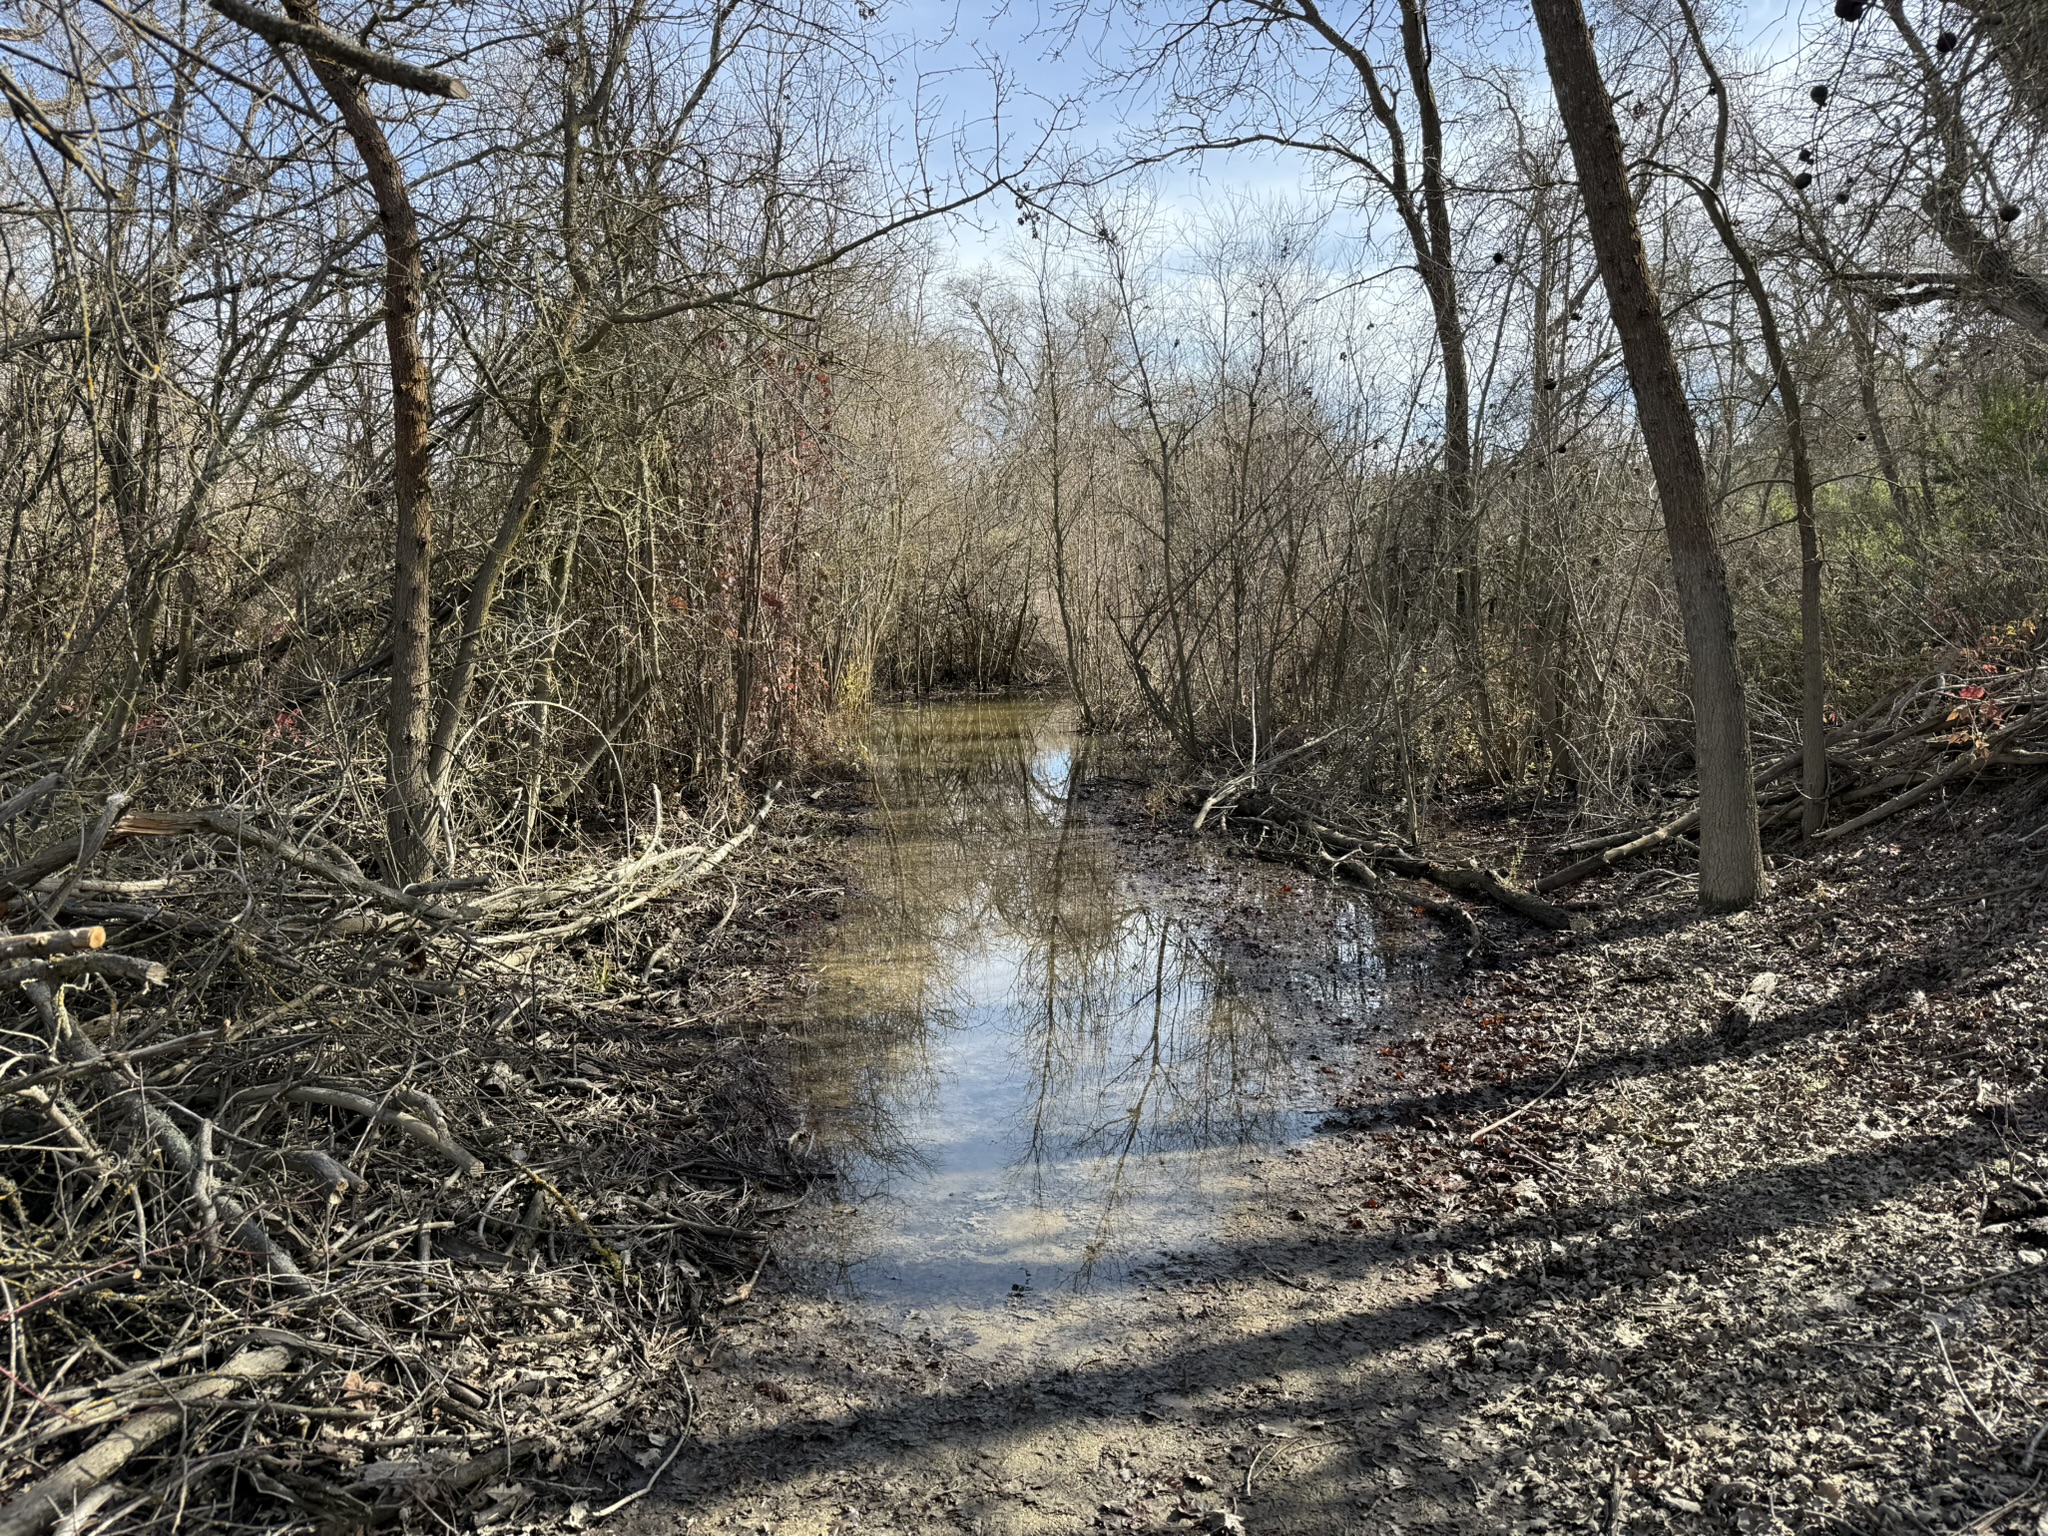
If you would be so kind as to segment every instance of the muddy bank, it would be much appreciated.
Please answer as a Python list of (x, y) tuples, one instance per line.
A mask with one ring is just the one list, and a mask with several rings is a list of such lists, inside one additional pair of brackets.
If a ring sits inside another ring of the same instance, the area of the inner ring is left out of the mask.
[[(2025, 818), (2004, 804), (1962, 802), (1809, 861), (1780, 861), (1781, 896), (1749, 916), (1697, 920), (1678, 873), (1614, 882), (1634, 889), (1582, 937), (1518, 933), (1494, 917), (1492, 958), (1470, 967), (1421, 920), (1393, 921), (1385, 1026), (1352, 1061), (1321, 1134), (1248, 1162), (1245, 1187), (1203, 1241), (1145, 1264), (1105, 1294), (1021, 1294), (994, 1309), (878, 1308), (800, 1290), (763, 1291), (737, 1309), (693, 1368), (704, 1447), (628, 1519), (636, 1530), (1015, 1532), (1200, 1529), (1233, 1512), (1253, 1531), (2029, 1531), (2042, 1523), (2042, 1230), (2023, 1214), (2041, 1200), (2042, 914)], [(1174, 816), (1152, 821), (1128, 787), (1100, 785), (1105, 817), (1146, 861), (1195, 857)]]

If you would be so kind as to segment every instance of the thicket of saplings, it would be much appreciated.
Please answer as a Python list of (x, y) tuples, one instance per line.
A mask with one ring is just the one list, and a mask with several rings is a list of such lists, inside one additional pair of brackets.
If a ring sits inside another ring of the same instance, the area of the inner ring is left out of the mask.
[[(896, 655), (940, 658), (930, 681), (972, 687), (997, 657), (996, 682), (1059, 679), (1098, 728), (1166, 740), (1196, 764), (1237, 765), (1339, 727), (1347, 741), (1324, 765), (1335, 785), (1381, 799), (1477, 782), (1543, 801), (1551, 814), (1613, 820), (1684, 784), (1691, 747), (1682, 644), (1648, 465), (1627, 422), (1603, 420), (1619, 367), (1611, 335), (1591, 308), (1567, 333), (1583, 358), (1559, 386), (1564, 424), (1517, 417), (1532, 370), (1504, 383), (1470, 528), (1450, 547), (1425, 414), (1371, 394), (1417, 339), (1400, 318), (1296, 342), (1313, 275), (1271, 255), (1300, 236), (1273, 236), (1238, 269), (1136, 298), (1087, 281), (1063, 288), (1061, 324), (1042, 333), (1022, 285), (989, 282), (971, 293), (977, 320), (1015, 325), (989, 343), (1012, 371), (981, 404), (993, 420), (980, 529), (970, 535), (974, 573), (897, 620)], [(1952, 315), (1910, 321), (1865, 413), (1862, 379), (1832, 343), (1840, 315), (1820, 313), (1801, 373), (1810, 413), (1829, 423), (1818, 462), (1829, 721), (1843, 729), (1941, 674), (1952, 705), (2033, 652), (2048, 540), (2042, 471), (2048, 452), (2048, 392), (2033, 369), (2015, 367), (2009, 329)], [(1777, 756), (1799, 743), (1799, 554), (1773, 411), (1726, 401), (1740, 431), (1714, 448), (1723, 465), (1725, 546), (1759, 748)], [(1121, 323), (1157, 332), (1127, 357), (1115, 345)], [(1869, 447), (1873, 415), (1886, 439), (1889, 478)], [(1072, 360), (1093, 355), (1104, 371), (1084, 377)], [(1751, 361), (1739, 354), (1713, 361), (1739, 375)]]
[[(147, 16), (95, 0), (27, 7), (0, 74), (17, 130), (4, 152), (0, 619), (11, 701), (0, 729), (7, 1055), (0, 1065), (1, 1528), (368, 1524), (458, 1496), (499, 1515), (577, 1486), (625, 1421), (685, 1440), (672, 1368), (698, 1319), (752, 1283), (774, 1189), (795, 1177), (761, 1083), (670, 1021), (765, 876), (753, 858), (775, 783), (844, 756), (876, 697), (1041, 682), (1069, 688), (1090, 729), (1156, 741), (1223, 791), (1204, 812), (1354, 879), (1412, 881), (1445, 920), (1477, 926), (1466, 898), (1569, 924), (1553, 895), (1640, 852), (1681, 843), (1693, 729), (1683, 605), (1569, 146), (1556, 141), (1540, 71), (1511, 72), (1416, 0), (1358, 22), (1365, 53), (1332, 52), (1319, 9), (1266, 8), (1257, 31), (1175, 30), (1144, 64), (1210, 140), (1261, 134), (1327, 167), (1339, 202), (1393, 213), (1390, 256), (1333, 279), (1341, 230), (1289, 208), (1253, 207), (1192, 237), (1117, 196), (1011, 168), (958, 189), (1014, 200), (1017, 252), (978, 276), (935, 278), (913, 231), (948, 195), (891, 196), (865, 18), (829, 8), (498, 6), (331, 25), (308, 3)], [(1730, 70), (1685, 7), (1602, 22), (1614, 98), (1686, 103), (1625, 116), (1645, 239), (1718, 502), (1765, 821), (1791, 839), (1813, 813), (1808, 707), (1818, 678), (1828, 779), (1809, 835), (1827, 837), (1992, 771), (2028, 771), (2048, 433), (2028, 79), (1984, 41), (1905, 16), (1822, 59), (1832, 93)], [(1475, 782), (1523, 804), (1549, 863), (1498, 872), (1462, 860), (1431, 806)], [(1329, 69), (1328, 125), (1245, 122), (1244, 72)]]
[[(1245, 780), (1260, 754), (1314, 802), (1347, 809), (1352, 829), (1315, 853), (1427, 851), (1456, 830), (1429, 810), (1478, 789), (1526, 811), (1519, 833), (1539, 855), (1682, 846), (1691, 825), (1636, 847), (1644, 818), (1687, 813), (1693, 764), (1685, 652), (1649, 467), (1626, 419), (1608, 419), (1620, 360), (1592, 301), (1560, 294), (1553, 303), (1571, 364), (1504, 358), (1469, 529), (1448, 527), (1426, 413), (1377, 389), (1419, 343), (1399, 314), (1319, 330), (1309, 230), (1268, 231), (1211, 250), (1201, 276), (1129, 281), (1112, 248), (1105, 272), (1071, 275), (1092, 253), (1062, 252), (1063, 275), (980, 282), (968, 290), (988, 428), (977, 577), (913, 616), (921, 655), (1007, 658), (1003, 678), (1058, 677), (1097, 729), (1168, 745), (1195, 781)], [(2043, 453), (2048, 450), (2048, 391), (2015, 359), (2010, 328), (1952, 312), (1871, 316), (1890, 345), (1864, 372), (1834, 344), (1840, 300), (1818, 303), (1798, 359), (1815, 451), (1831, 779), (1827, 836), (1953, 769), (2033, 768), (2026, 744), (2044, 555)], [(1767, 819), (1797, 838), (1801, 691), (1799, 551), (1776, 411), (1732, 397), (1712, 449), (1724, 484), (1723, 532)], [(1717, 327), (1693, 352), (1722, 376), (1753, 377), (1752, 360)], [(1475, 330), (1513, 326), (1527, 290), (1507, 280)], [(1615, 866), (1611, 855), (1550, 890)], [(1036, 608), (1018, 598), (1032, 578), (1043, 585)]]
[(31, 4), (0, 73), (15, 118), (0, 169), (0, 471), (10, 522), (0, 561), (0, 850), (7, 1018), (0, 1022), (0, 1529), (363, 1528), (451, 1502), (502, 1516), (640, 1471), (624, 1455), (687, 1444), (684, 1360), (702, 1320), (749, 1289), (765, 1258), (764, 1220), (801, 1174), (766, 1071), (686, 1019), (744, 1004), (745, 973), (690, 991), (781, 897), (761, 839), (782, 779), (844, 754), (903, 583), (945, 558), (923, 538), (930, 425), (895, 393), (916, 339), (890, 317), (915, 276), (899, 226), (928, 210), (877, 185), (860, 20), (829, 7), (434, 7), (364, 33), (328, 27), (309, 5), (143, 13)]

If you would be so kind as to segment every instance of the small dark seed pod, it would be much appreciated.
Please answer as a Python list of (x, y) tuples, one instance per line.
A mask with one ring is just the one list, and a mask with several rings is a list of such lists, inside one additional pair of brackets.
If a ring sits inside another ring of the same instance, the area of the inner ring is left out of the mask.
[(1496, 250), (1492, 255), (1492, 262), (1497, 265), (1505, 263), (1506, 257), (1504, 253)]
[(1817, 106), (1826, 107), (1830, 94), (1828, 86), (1823, 84), (1812, 87), (1809, 93), (1811, 99)]
[(1798, 151), (1797, 158), (1802, 163), (1811, 164), (1815, 158), (1813, 150), (1809, 148), (1803, 148)]
[(1835, 0), (1834, 13), (1839, 19), (1853, 23), (1861, 20), (1866, 10), (1865, 0)]
[(1558, 386), (1558, 380), (1554, 378), (1546, 378), (1543, 382), (1543, 387), (1546, 391), (1555, 390)]
[(1955, 32), (1945, 29), (1938, 34), (1935, 45), (1936, 51), (1941, 54), (1947, 54), (1954, 51), (1959, 45), (1959, 38)]
[(1792, 179), (1793, 186), (1797, 189), (1804, 190), (1812, 185), (1814, 178), (1811, 173), (1803, 171), (1796, 174)]
[(2022, 210), (2019, 205), (2012, 203), (2005, 203), (1998, 210), (1999, 217), (2003, 221), (2009, 223), (2019, 219)]
[(1847, 190), (1843, 190), (1836, 193), (1834, 201), (1839, 205), (1846, 205), (1850, 200), (1850, 195)]

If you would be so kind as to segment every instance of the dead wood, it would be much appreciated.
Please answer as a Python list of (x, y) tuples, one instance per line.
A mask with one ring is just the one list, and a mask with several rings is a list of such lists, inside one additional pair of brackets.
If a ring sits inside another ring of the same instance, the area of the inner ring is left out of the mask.
[(85, 1452), (76, 1456), (0, 1510), (0, 1536), (37, 1536), (134, 1458), (186, 1424), (193, 1409), (214, 1398), (224, 1397), (243, 1384), (279, 1375), (290, 1364), (290, 1352), (281, 1346), (270, 1345), (239, 1353), (219, 1371), (197, 1378), (175, 1393), (168, 1404), (135, 1414)]
[(285, 1089), (280, 1096), (294, 1103), (341, 1109), (389, 1127), (440, 1156), (466, 1176), (483, 1172), (483, 1161), (453, 1139), (445, 1129), (363, 1093), (338, 1088), (315, 1086), (300, 1086)]
[(224, 1029), (211, 1029), (127, 1051), (101, 1054), (89, 1059), (46, 1069), (20, 1079), (0, 1079), (0, 1091), (21, 1092), (53, 1081), (92, 1076), (104, 1072), (155, 1062), (201, 1049), (225, 1038)]
[(33, 808), (62, 785), (65, 776), (60, 772), (51, 772), (0, 803), (0, 828), (10, 824), (25, 812)]
[(1235, 809), (1222, 819), (1248, 821), (1299, 839), (1334, 869), (1369, 867), (1406, 878), (1423, 880), (1448, 892), (1488, 902), (1548, 928), (1572, 932), (1584, 926), (1585, 919), (1510, 884), (1497, 873), (1472, 864), (1454, 865), (1430, 859), (1410, 850), (1375, 842), (1345, 829), (1328, 826), (1313, 816), (1262, 791), (1241, 796)]
[(1584, 931), (1588, 920), (1512, 885), (1495, 872), (1473, 865), (1455, 866), (1389, 851), (1375, 850), (1366, 854), (1394, 872), (1427, 880), (1448, 891), (1485, 900), (1547, 928), (1563, 931)]
[(79, 851), (64, 879), (44, 903), (44, 914), (47, 920), (55, 922), (57, 913), (77, 888), (79, 883), (100, 853), (117, 818), (128, 803), (128, 795), (118, 792), (107, 797), (100, 814), (82, 835)]
[[(2048, 764), (2048, 753), (2015, 745), (2033, 736), (2048, 737), (2048, 695), (2029, 668), (1970, 688), (1985, 697), (1958, 698), (1925, 681), (1908, 690), (1905, 698), (1918, 701), (1933, 689), (1942, 701), (1901, 724), (1904, 704), (1891, 711), (1888, 722), (1866, 731), (1836, 737), (1830, 742), (1831, 806), (1851, 806), (1877, 799), (1871, 808), (1812, 834), (1810, 842), (1820, 845), (1836, 842), (1927, 800), (1961, 780), (1992, 769), (2036, 771)], [(1585, 855), (1535, 881), (1538, 892), (1551, 893), (1589, 879), (1623, 862), (1674, 844), (1698, 828), (1698, 810), (1689, 810), (1670, 821), (1632, 833), (1559, 846), (1555, 851)], [(1798, 764), (1797, 753), (1783, 757), (1756, 777), (1760, 790)], [(1796, 799), (1763, 805), (1765, 822), (1780, 822), (1796, 812)]]
[(2030, 713), (1957, 756), (1916, 785), (1849, 821), (1823, 830), (1815, 835), (1815, 842), (1831, 842), (1899, 812), (1928, 798), (1956, 779), (1985, 767), (2001, 746), (2044, 723), (2040, 716)]
[(104, 947), (106, 936), (104, 927), (90, 926), (0, 937), (0, 963), (70, 954), (83, 950), (96, 950)]
[[(1625, 861), (1668, 845), (1697, 829), (1700, 817), (1698, 809), (1694, 808), (1662, 826), (1603, 840), (1584, 857), (1562, 869), (1539, 878), (1535, 883), (1535, 890), (1546, 894), (1580, 882)], [(1755, 779), (1756, 788), (1762, 789), (1800, 764), (1800, 754), (1794, 753), (1781, 758), (1758, 773)]]
[[(2048, 681), (2026, 666), (1962, 686), (1938, 675), (1915, 684), (1891, 708), (1874, 711), (1875, 721), (1830, 737), (1831, 807), (1870, 807), (1812, 834), (1811, 843), (1825, 845), (1850, 836), (1982, 773), (2038, 773), (2048, 762)], [(1570, 861), (1538, 877), (1526, 891), (1477, 863), (1432, 860), (1382, 834), (1328, 823), (1260, 788), (1257, 775), (1246, 771), (1222, 781), (1202, 798), (1195, 823), (1197, 829), (1216, 817), (1290, 840), (1306, 866), (1351, 879), (1364, 869), (1426, 882), (1454, 895), (1495, 905), (1546, 927), (1569, 931), (1584, 920), (1543, 899), (1629, 862), (1686, 843), (1697, 834), (1701, 815), (1695, 806), (1658, 824), (1555, 843), (1550, 851)], [(1763, 826), (1776, 827), (1801, 818), (1804, 800), (1797, 791), (1760, 796), (1759, 815)], [(1759, 794), (1800, 767), (1801, 753), (1784, 754), (1754, 775)]]
[(1535, 883), (1536, 890), (1546, 893), (1565, 888), (1605, 871), (1620, 863), (1669, 844), (1694, 830), (1699, 823), (1700, 813), (1696, 807), (1662, 826), (1630, 836), (1627, 840), (1613, 844), (1562, 869), (1541, 877)]
[(1270, 777), (1283, 766), (1300, 759), (1339, 736), (1341, 731), (1331, 730), (1270, 756), (1263, 762), (1255, 762), (1242, 772), (1220, 782), (1203, 801), (1194, 819), (1192, 830), (1201, 831), (1210, 813), (1232, 795), (1244, 789), (1257, 787), (1261, 773)]
[(50, 979), (62, 979), (90, 974), (112, 976), (150, 986), (161, 986), (168, 978), (168, 970), (162, 963), (119, 954), (90, 952), (62, 956), (53, 959), (32, 961), (0, 969), (0, 988)]
[[(768, 825), (773, 799), (727, 823), (707, 816), (686, 840), (649, 835), (625, 857), (601, 861), (585, 846), (528, 877), (483, 849), (480, 873), (397, 888), (366, 873), (343, 825), (286, 806), (160, 811), (66, 803), (22, 811), (8, 893), (16, 912), (60, 904), (70, 926), (0, 937), (0, 1002), (26, 1040), (1, 1067), (0, 1258), (21, 1366), (43, 1380), (87, 1339), (101, 1379), (46, 1402), (25, 1398), (0, 1430), (0, 1503), (55, 1492), (69, 1510), (112, 1481), (71, 1483), (62, 1450), (169, 1406), (146, 1378), (216, 1350), (283, 1345), (312, 1365), (259, 1396), (242, 1387), (179, 1405), (200, 1472), (189, 1484), (160, 1436), (123, 1451), (125, 1494), (203, 1524), (256, 1497), (202, 1454), (226, 1436), (269, 1447), (264, 1464), (306, 1504), (380, 1522), (422, 1499), (461, 1504), (477, 1482), (544, 1447), (595, 1448), (617, 1415), (658, 1388), (698, 1318), (760, 1265), (760, 1225), (774, 1212), (758, 1173), (790, 1167), (785, 1127), (760, 1132), (757, 1176), (736, 1181), (698, 1167), (708, 1126), (753, 1146), (752, 1109), (729, 1109), (709, 1041), (663, 1017), (645, 1023), (583, 987), (562, 943), (632, 944), (631, 924), (743, 857)], [(625, 1317), (669, 1341), (630, 1368), (577, 1362), (564, 1398), (502, 1398), (503, 1381), (468, 1381), (465, 1359), (554, 1360), (563, 1346), (522, 1342)], [(450, 1471), (423, 1464), (363, 1502), (349, 1494), (351, 1436), (369, 1426), (452, 1450)], [(264, 1307), (265, 1335), (226, 1329), (221, 1286)], [(532, 974), (479, 963), (478, 938)], [(382, 931), (338, 932), (351, 914), (388, 919)], [(317, 1444), (292, 1437), (300, 1418), (328, 1426)], [(636, 1192), (668, 1161), (664, 1195)], [(480, 1178), (504, 1148), (506, 1179)], [(84, 831), (55, 837), (60, 811)]]

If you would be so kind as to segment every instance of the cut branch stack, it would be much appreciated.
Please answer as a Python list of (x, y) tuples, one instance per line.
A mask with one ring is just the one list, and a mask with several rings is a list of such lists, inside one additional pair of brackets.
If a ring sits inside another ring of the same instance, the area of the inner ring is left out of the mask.
[(748, 1068), (676, 1022), (580, 983), (567, 946), (593, 946), (590, 970), (639, 940), (622, 923), (669, 901), (729, 912), (693, 890), (761, 834), (774, 801), (671, 843), (657, 826), (622, 859), (467, 876), (400, 889), (369, 874), (347, 848), (370, 841), (303, 811), (136, 809), (120, 794), (82, 805), (48, 774), (0, 803), (0, 908), (14, 931), (0, 933), (0, 1312), (10, 1380), (0, 1395), (0, 1536), (31, 1536), (84, 1513), (116, 1530), (249, 1524), (268, 1529), (361, 1528), (423, 1501), (453, 1503), (507, 1481), (517, 1460), (585, 1453), (624, 1415), (656, 1415), (691, 1329), (759, 1269), (765, 1219), (799, 1180), (772, 1096)]

